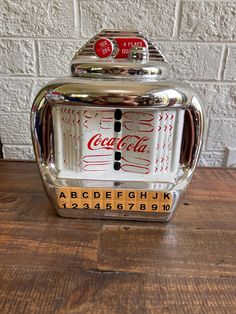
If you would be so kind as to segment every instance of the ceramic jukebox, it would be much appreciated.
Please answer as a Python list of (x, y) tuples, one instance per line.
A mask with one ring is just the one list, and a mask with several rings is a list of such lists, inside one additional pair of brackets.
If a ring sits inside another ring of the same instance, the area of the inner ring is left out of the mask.
[(32, 135), (36, 158), (44, 185), (50, 199), (58, 214), (65, 217), (92, 218), (111, 218), (141, 220), (166, 221), (173, 213), (185, 188), (190, 181), (200, 153), (204, 128), (204, 117), (200, 98), (189, 85), (171, 80), (168, 76), (168, 65), (159, 50), (145, 37), (140, 32), (104, 30), (93, 38), (77, 52), (71, 63), (71, 76), (51, 82), (41, 89), (33, 103), (31, 117)]

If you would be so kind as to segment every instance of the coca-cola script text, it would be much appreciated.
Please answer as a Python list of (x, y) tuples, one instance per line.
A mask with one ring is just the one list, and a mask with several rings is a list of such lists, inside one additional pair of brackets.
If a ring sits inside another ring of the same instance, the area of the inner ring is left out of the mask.
[(87, 145), (89, 150), (101, 150), (99, 149), (111, 150), (115, 149), (116, 150), (121, 150), (137, 152), (142, 153), (146, 152), (148, 143), (149, 137), (144, 136), (142, 137), (134, 135), (127, 135), (121, 138), (110, 137), (102, 137), (102, 133), (98, 133), (91, 137), (91, 139), (89, 140)]

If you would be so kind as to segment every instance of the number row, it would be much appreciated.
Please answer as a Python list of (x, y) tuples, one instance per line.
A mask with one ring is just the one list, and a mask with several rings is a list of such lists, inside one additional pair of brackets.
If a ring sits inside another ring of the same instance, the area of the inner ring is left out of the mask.
[(170, 211), (171, 207), (170, 204), (164, 204), (160, 205), (156, 204), (146, 204), (140, 203), (142, 204), (128, 203), (127, 204), (119, 203), (114, 205), (110, 203), (106, 203), (102, 208), (100, 203), (97, 203), (92, 206), (88, 203), (82, 203), (84, 204), (80, 205), (77, 203), (73, 203), (70, 205), (63, 203), (62, 206), (64, 208), (80, 209), (84, 209), (111, 210), (115, 210), (136, 211), (151, 211), (166, 212)]

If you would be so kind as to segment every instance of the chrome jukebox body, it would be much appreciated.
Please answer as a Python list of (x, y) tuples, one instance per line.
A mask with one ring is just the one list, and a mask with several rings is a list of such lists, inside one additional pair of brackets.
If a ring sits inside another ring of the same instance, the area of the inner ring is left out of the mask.
[(50, 199), (58, 214), (66, 217), (128, 219), (162, 221), (168, 220), (178, 204), (180, 197), (190, 180), (198, 160), (202, 142), (204, 127), (204, 117), (200, 98), (189, 85), (168, 79), (168, 66), (158, 49), (139, 32), (117, 31), (106, 30), (100, 33), (90, 40), (75, 56), (71, 64), (72, 77), (60, 79), (49, 83), (38, 94), (33, 104), (31, 117), (32, 127), (32, 135), (36, 158), (44, 185)]

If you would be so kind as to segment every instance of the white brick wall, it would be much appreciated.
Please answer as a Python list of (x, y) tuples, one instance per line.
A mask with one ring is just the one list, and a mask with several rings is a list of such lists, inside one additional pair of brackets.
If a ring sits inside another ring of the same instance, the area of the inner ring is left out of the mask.
[(33, 154), (29, 129), (29, 116), (31, 104), (36, 93), (44, 84), (55, 77), (69, 74), (69, 63), (77, 49), (92, 36), (102, 29), (107, 28), (136, 28), (146, 32), (159, 47), (171, 64), (171, 76), (180, 79), (188, 81), (204, 96), (208, 123), (207, 136), (200, 161), (200, 165), (221, 166), (225, 165), (225, 147), (231, 147), (236, 149), (236, 15), (236, 1), (214, 0), (103, 0), (14, 0), (0, 0), (0, 134), (0, 138), (3, 145), (4, 158), (33, 159)]

